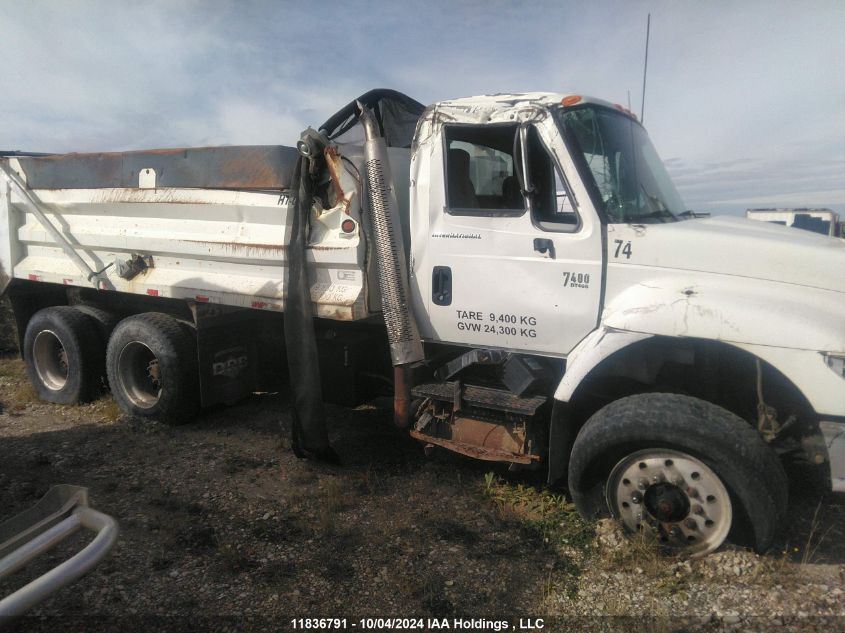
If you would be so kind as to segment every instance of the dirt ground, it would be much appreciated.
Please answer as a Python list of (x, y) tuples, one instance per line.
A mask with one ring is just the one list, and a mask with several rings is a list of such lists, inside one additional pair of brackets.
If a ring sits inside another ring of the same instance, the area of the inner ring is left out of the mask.
[[(19, 630), (293, 630), (292, 618), (348, 618), (347, 629), (385, 630), (358, 618), (419, 617), (430, 631), (428, 618), (507, 620), (509, 629), (543, 617), (545, 630), (770, 630), (838, 630), (845, 625), (845, 498), (819, 493), (807, 480), (794, 485), (789, 517), (776, 551), (764, 556), (729, 548), (700, 562), (660, 558), (649, 547), (631, 546), (613, 524), (586, 525), (563, 498), (485, 464), (439, 452), (427, 457), (420, 446), (391, 427), (389, 412), (370, 406), (353, 410), (329, 408), (330, 437), (344, 464), (336, 468), (297, 459), (289, 449), (289, 401), (286, 393), (256, 395), (236, 406), (208, 411), (190, 425), (168, 427), (125, 418), (108, 395), (89, 405), (66, 407), (37, 403), (19, 359), (0, 359), (0, 520), (29, 507), (57, 482), (87, 486), (93, 506), (119, 520), (120, 532), (115, 548), (100, 566), (13, 625)], [(59, 550), (0, 584), (0, 596), (6, 595), (62, 556)], [(479, 621), (473, 630), (495, 630)]]

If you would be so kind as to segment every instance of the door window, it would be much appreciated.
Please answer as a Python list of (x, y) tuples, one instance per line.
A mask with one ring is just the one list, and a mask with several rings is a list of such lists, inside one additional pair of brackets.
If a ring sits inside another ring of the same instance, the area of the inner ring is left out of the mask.
[(455, 215), (498, 215), (511, 216), (524, 214), (525, 205), (514, 170), (513, 152), (517, 129), (517, 125), (488, 125), (484, 126), (447, 126), (446, 131), (446, 184), (448, 213)]
[[(523, 214), (527, 207), (517, 172), (520, 167), (521, 156), (514, 156), (514, 151), (519, 149), (517, 125), (446, 126), (446, 176), (447, 212), (453, 215), (518, 216)], [(530, 126), (527, 137), (527, 150), (532, 191), (531, 196), (532, 222), (542, 230), (572, 232), (578, 228), (579, 221), (570, 190), (535, 127)]]

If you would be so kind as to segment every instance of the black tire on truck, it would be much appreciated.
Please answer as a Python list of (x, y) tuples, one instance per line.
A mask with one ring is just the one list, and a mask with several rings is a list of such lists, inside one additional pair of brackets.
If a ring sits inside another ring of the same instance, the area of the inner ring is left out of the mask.
[(189, 328), (166, 314), (150, 312), (131, 316), (121, 321), (114, 330), (109, 340), (106, 358), (109, 382), (113, 396), (123, 411), (132, 416), (155, 419), (163, 423), (173, 425), (189, 422), (194, 418), (199, 407), (198, 375), (196, 342)]
[(573, 446), (569, 470), (569, 484), (573, 499), (580, 513), (588, 517), (618, 517), (630, 533), (650, 526), (665, 549), (700, 556), (717, 549), (729, 538), (752, 545), (759, 553), (770, 547), (786, 511), (788, 488), (786, 476), (779, 458), (754, 428), (733, 413), (700, 399), (676, 394), (652, 393), (626, 397), (611, 403), (594, 414), (580, 430)]
[(95, 327), (98, 340), (98, 349), (101, 361), (99, 377), (102, 389), (107, 387), (107, 376), (105, 358), (108, 341), (112, 332), (120, 320), (115, 314), (99, 307), (87, 304), (77, 304), (72, 307), (89, 318)]
[(93, 305), (87, 304), (77, 304), (72, 307), (89, 317), (94, 322), (97, 332), (103, 343), (104, 349), (108, 342), (110, 335), (120, 320), (116, 315), (109, 311)]
[(97, 397), (100, 392), (105, 346), (98, 339), (94, 324), (88, 316), (69, 306), (52, 306), (36, 312), (29, 321), (25, 331), (23, 353), (28, 375), (40, 398), (44, 401), (61, 404), (72, 404), (89, 401)]

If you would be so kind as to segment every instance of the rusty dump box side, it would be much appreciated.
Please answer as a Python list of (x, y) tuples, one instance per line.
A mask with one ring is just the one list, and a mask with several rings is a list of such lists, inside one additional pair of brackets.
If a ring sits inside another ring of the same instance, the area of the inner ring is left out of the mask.
[(138, 187), (140, 170), (153, 169), (156, 174), (156, 187), (226, 189), (288, 189), (298, 155), (295, 148), (277, 145), (235, 146), (167, 149), (108, 153), (77, 153), (41, 156), (20, 156), (18, 160), (31, 189), (86, 189)]

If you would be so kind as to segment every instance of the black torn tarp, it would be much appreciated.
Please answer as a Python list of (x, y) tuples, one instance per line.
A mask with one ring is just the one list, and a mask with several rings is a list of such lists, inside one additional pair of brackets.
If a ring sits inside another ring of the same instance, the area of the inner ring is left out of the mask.
[(322, 124), (319, 129), (331, 140), (341, 143), (363, 143), (364, 133), (359, 120), (360, 111), (358, 101), (371, 110), (378, 124), (380, 132), (388, 147), (410, 148), (417, 122), (425, 107), (420, 103), (405, 94), (390, 89), (374, 89), (353, 100)]
[(314, 181), (310, 173), (308, 158), (300, 157), (295, 168), (292, 182), (298, 187), (294, 210), (288, 254), (288, 283), (284, 315), (285, 337), (291, 388), (293, 396), (292, 447), (297, 457), (314, 459), (337, 464), (341, 461), (329, 443), (321, 387), (318, 354), (315, 335), (310, 290), (306, 266), (307, 224), (314, 193)]
[(339, 458), (329, 443), (321, 388), (319, 364), (306, 262), (306, 253), (308, 234), (308, 221), (316, 187), (315, 180), (322, 165), (322, 150), (327, 141), (344, 142), (363, 141), (365, 134), (359, 119), (360, 111), (358, 102), (371, 109), (386, 144), (392, 147), (410, 147), (418, 119), (424, 109), (423, 105), (404, 94), (391, 90), (378, 89), (369, 91), (343, 108), (320, 126), (320, 135), (307, 130), (301, 138), (302, 148), (310, 159), (300, 155), (291, 182), (297, 192), (288, 251), (288, 280), (284, 318), (286, 347), (293, 400), (292, 448), (297, 456), (339, 463)]

